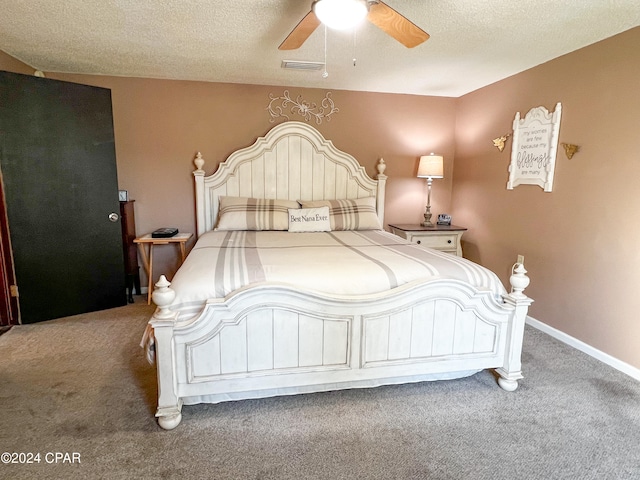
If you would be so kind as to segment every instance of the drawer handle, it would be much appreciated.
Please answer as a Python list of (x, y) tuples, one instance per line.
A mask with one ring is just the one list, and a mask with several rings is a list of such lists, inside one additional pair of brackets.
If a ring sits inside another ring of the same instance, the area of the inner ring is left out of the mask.
[(417, 242), (417, 244), (421, 244), (421, 240), (417, 240), (416, 244)]
[(452, 243), (452, 240), (449, 240), (447, 241), (449, 245), (450, 244)]

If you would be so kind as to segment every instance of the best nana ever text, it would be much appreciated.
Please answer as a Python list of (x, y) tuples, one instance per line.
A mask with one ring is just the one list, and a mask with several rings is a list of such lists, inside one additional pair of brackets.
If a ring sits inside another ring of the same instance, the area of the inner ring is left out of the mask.
[(290, 220), (292, 223), (295, 222), (308, 222), (323, 221), (327, 221), (329, 216), (317, 214), (313, 215), (304, 215), (304, 214), (299, 217), (293, 216), (295, 215), (290, 215)]

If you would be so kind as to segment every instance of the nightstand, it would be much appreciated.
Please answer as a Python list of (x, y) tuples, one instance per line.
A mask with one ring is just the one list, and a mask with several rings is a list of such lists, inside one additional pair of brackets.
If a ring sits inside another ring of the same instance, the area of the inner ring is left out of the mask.
[[(179, 245), (181, 256), (181, 263), (185, 260), (186, 254), (185, 243), (192, 237), (193, 233), (179, 233), (174, 236), (166, 238), (153, 238), (151, 234), (147, 234), (137, 238), (133, 242), (138, 245), (139, 250), (148, 278), (148, 289), (147, 296), (148, 304), (150, 304), (153, 287), (153, 250), (155, 245), (166, 245), (171, 243)], [(144, 245), (148, 245), (149, 254), (145, 249)]]
[(389, 224), (391, 232), (412, 242), (441, 251), (453, 254), (462, 257), (461, 238), (466, 228), (453, 225), (448, 226), (442, 225), (435, 225), (427, 227), (416, 224)]

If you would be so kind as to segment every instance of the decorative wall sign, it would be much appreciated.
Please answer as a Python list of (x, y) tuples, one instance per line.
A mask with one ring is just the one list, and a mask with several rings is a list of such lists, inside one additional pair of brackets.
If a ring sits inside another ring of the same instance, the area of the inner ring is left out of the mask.
[(552, 191), (561, 114), (561, 103), (557, 103), (554, 112), (550, 112), (542, 106), (533, 108), (528, 112), (523, 120), (520, 119), (520, 112), (516, 113), (513, 125), (514, 131), (513, 135), (511, 161), (509, 168), (509, 178), (506, 189), (511, 189), (521, 184), (531, 184), (540, 186), (546, 192)]
[(316, 124), (321, 124), (324, 118), (329, 122), (331, 115), (339, 111), (331, 98), (331, 92), (328, 92), (321, 102), (320, 107), (315, 103), (304, 101), (299, 95), (294, 101), (290, 96), (288, 90), (285, 90), (282, 96), (276, 97), (269, 93), (270, 102), (267, 108), (271, 117), (270, 122), (271, 124), (278, 118), (282, 117), (289, 120), (287, 113), (300, 115), (307, 121), (314, 120)]

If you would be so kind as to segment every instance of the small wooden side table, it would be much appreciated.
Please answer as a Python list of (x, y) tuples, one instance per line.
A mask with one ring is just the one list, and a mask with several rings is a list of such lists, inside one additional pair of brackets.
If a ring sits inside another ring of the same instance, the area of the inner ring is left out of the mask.
[[(174, 236), (166, 238), (153, 238), (151, 234), (146, 234), (133, 240), (137, 244), (148, 278), (148, 286), (147, 303), (150, 304), (153, 285), (153, 250), (155, 245), (166, 245), (172, 243), (179, 245), (181, 254), (181, 264), (186, 259), (186, 242), (194, 235), (191, 233), (179, 233)], [(146, 248), (145, 250), (144, 245), (148, 245), (148, 255)]]

